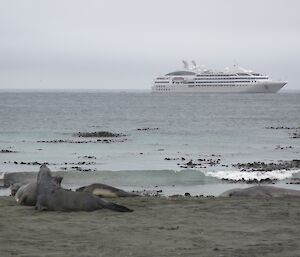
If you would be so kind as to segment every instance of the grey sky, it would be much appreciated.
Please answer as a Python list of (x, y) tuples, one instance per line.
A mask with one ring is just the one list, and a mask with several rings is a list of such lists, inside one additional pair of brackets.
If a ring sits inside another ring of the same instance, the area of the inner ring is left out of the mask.
[(279, 78), (289, 80), (286, 89), (300, 89), (299, 77), (300, 57), (300, 0), (253, 0), (249, 1), (235, 0), (212, 0), (208, 1), (148, 0), (105, 1), (53, 0), (0, 0), (0, 89), (11, 88), (68, 89), (66, 88), (87, 89), (149, 89), (154, 76), (181, 68), (181, 59), (194, 60), (209, 67), (221, 69), (231, 65), (236, 61), (243, 67), (270, 75), (274, 79)]

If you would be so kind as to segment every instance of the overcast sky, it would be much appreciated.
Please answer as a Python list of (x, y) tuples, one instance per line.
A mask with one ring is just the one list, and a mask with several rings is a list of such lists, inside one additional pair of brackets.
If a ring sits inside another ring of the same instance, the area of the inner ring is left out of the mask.
[(107, 1), (95, 0), (0, 0), (0, 89), (16, 88), (67, 89), (149, 89), (153, 78), (157, 75), (182, 68), (181, 60), (194, 60), (212, 69), (221, 69), (232, 66), (235, 61), (241, 66), (266, 74), (275, 79), (288, 79), (287, 89), (300, 89), (300, 0), (251, 0), (247, 1), (237, 0), (186, 0), (182, 1), (174, 0), (111, 0)]

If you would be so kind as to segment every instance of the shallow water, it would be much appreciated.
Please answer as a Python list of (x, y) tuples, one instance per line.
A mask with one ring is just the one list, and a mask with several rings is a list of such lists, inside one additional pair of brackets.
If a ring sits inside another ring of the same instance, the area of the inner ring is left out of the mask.
[[(237, 162), (290, 160), (299, 158), (300, 146), (300, 139), (293, 139), (289, 137), (290, 130), (265, 129), (271, 126), (277, 126), (300, 127), (300, 93), (258, 94), (174, 94), (162, 95), (145, 92), (47, 92), (0, 92), (0, 149), (10, 149), (17, 153), (0, 153), (0, 172), (29, 171), (38, 171), (38, 166), (26, 165), (19, 162), (48, 162), (51, 169), (56, 171), (66, 169), (71, 172), (73, 166), (99, 171), (105, 171), (116, 180), (115, 185), (128, 187), (152, 186), (162, 181), (166, 185), (174, 183), (193, 186), (204, 184), (214, 184), (205, 175), (220, 177), (231, 177), (239, 172), (229, 165)], [(39, 143), (36, 141), (57, 139), (72, 140), (81, 140), (73, 134), (80, 131), (102, 131), (102, 130), (125, 134), (126, 142), (73, 144), (69, 143)], [(199, 158), (220, 159), (220, 166), (203, 165), (207, 168), (196, 168), (192, 175), (180, 166), (190, 160)], [(130, 176), (130, 181), (124, 176), (115, 176), (113, 171), (133, 172), (139, 176)], [(183, 172), (179, 183), (175, 177), (179, 171)], [(294, 175), (281, 172), (280, 179)], [(293, 147), (285, 149), (276, 149), (276, 145)], [(78, 162), (93, 162), (89, 165), (78, 165)], [(151, 128), (154, 130), (139, 131), (138, 128)], [(93, 156), (97, 159), (87, 159), (82, 156)], [(146, 171), (158, 172), (160, 176), (153, 176), (153, 172)], [(177, 159), (167, 161), (165, 157)], [(180, 161), (183, 156), (186, 161)]]

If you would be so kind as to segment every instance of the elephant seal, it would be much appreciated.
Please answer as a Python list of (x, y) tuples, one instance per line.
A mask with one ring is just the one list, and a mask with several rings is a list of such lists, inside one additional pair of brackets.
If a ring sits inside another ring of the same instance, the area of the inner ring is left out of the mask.
[[(23, 205), (30, 206), (34, 206), (36, 205), (37, 197), (37, 182), (33, 182), (26, 184), (22, 185), (18, 183), (12, 185), (11, 188), (11, 195), (14, 196), (18, 204)], [(59, 176), (56, 176), (52, 178), (52, 182), (60, 188), (61, 184), (63, 177)]]
[(34, 182), (27, 184), (23, 185), (20, 187), (15, 195), (15, 198), (18, 204), (23, 205), (31, 206), (35, 206), (37, 198), (36, 197), (37, 183), (35, 182)]
[(76, 192), (83, 192), (100, 197), (108, 198), (121, 197), (135, 197), (140, 195), (134, 193), (128, 192), (105, 184), (97, 183), (93, 183), (93, 184), (86, 186), (81, 187), (77, 189), (76, 188)]
[(234, 189), (226, 191), (219, 196), (224, 197), (275, 197), (294, 196), (300, 196), (300, 190), (296, 190), (280, 188), (272, 186), (254, 186), (249, 188), (241, 189)]
[(10, 186), (11, 192), (10, 196), (15, 196), (17, 192), (22, 185), (21, 183), (15, 183)]
[(127, 208), (127, 207), (108, 202), (95, 196), (86, 193), (69, 191), (63, 189), (59, 187), (53, 182), (50, 170), (44, 163), (40, 168), (37, 179), (37, 195), (36, 210), (62, 211), (93, 211), (98, 209), (102, 209), (106, 208), (114, 211), (125, 212), (131, 212), (133, 211)]

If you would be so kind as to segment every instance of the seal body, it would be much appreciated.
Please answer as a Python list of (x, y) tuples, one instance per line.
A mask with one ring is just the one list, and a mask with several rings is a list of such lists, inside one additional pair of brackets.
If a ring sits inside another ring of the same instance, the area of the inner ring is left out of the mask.
[(76, 192), (83, 192), (100, 197), (108, 198), (121, 197), (135, 197), (140, 195), (134, 193), (128, 192), (105, 184), (97, 183), (93, 183), (93, 184), (86, 186), (81, 187), (77, 189), (76, 188)]
[(48, 167), (44, 164), (42, 165), (38, 174), (37, 181), (37, 197), (36, 210), (62, 211), (92, 211), (105, 208), (121, 212), (128, 212), (133, 211), (126, 207), (109, 202), (103, 200), (97, 197), (86, 193), (69, 191), (57, 186), (52, 179), (51, 173)]
[(15, 195), (15, 198), (18, 204), (22, 205), (35, 206), (37, 198), (36, 192), (37, 188), (37, 183), (35, 182), (34, 182), (27, 184), (23, 185), (20, 187)]
[(241, 189), (235, 189), (227, 191), (221, 194), (220, 196), (237, 197), (274, 197), (295, 196), (300, 196), (300, 191), (296, 190), (280, 188), (272, 186), (254, 186), (249, 188)]

